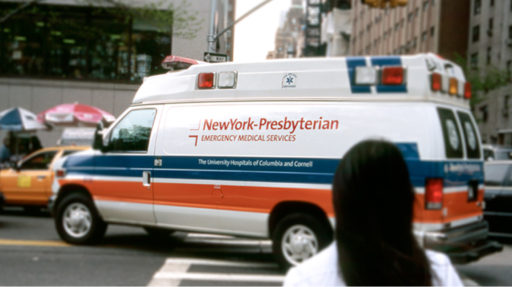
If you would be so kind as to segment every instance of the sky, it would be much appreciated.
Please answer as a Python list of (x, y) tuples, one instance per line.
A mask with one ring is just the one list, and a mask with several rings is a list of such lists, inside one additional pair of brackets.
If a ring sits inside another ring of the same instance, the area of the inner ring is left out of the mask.
[[(269, 51), (274, 50), (274, 45), (275, 35), (282, 14), (289, 9), (292, 0), (273, 0), (250, 15), (235, 26), (234, 60), (238, 62), (242, 61), (244, 62), (256, 60), (265, 60)], [(236, 13), (235, 18), (237, 19), (264, 0), (236, 0)]]

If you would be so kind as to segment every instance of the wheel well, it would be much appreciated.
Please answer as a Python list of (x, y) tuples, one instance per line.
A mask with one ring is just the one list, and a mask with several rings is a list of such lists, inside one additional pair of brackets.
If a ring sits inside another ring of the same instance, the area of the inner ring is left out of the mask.
[(332, 233), (332, 228), (327, 216), (325, 212), (321, 208), (316, 205), (310, 203), (302, 202), (282, 202), (275, 206), (270, 215), (268, 228), (271, 238), (277, 225), (281, 219), (290, 214), (295, 213), (299, 213), (308, 214), (313, 216), (321, 220), (325, 225)]
[(88, 197), (92, 200), (92, 197), (88, 190), (83, 186), (76, 184), (70, 184), (64, 186), (60, 189), (56, 200), (54, 204), (53, 205), (53, 212), (55, 213), (59, 204), (64, 198), (73, 193), (79, 193), (84, 195)]

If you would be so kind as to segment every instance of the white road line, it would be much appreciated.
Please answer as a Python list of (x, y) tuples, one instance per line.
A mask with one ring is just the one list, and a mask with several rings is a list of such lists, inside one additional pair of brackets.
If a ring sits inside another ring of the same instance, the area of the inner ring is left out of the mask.
[(285, 275), (257, 274), (223, 273), (193, 272), (187, 272), (192, 265), (207, 266), (224, 266), (227, 268), (231, 267), (254, 268), (275, 268), (276, 270), (280, 267), (276, 263), (254, 262), (240, 262), (224, 260), (187, 258), (167, 258), (164, 264), (154, 275), (148, 286), (178, 286), (182, 280), (211, 281), (226, 282), (243, 282), (266, 283), (275, 283), (278, 285), (282, 284)]
[(245, 267), (264, 268), (273, 267), (277, 269), (279, 266), (275, 263), (251, 262), (240, 262), (224, 260), (203, 259), (183, 258), (169, 258), (166, 260), (166, 264), (187, 264), (191, 265), (193, 264), (202, 265), (215, 266), (238, 267)]
[(148, 284), (148, 286), (178, 286), (180, 283), (181, 279), (177, 278), (173, 279), (161, 278), (157, 278), (158, 273), (159, 274), (171, 273), (182, 273), (187, 271), (190, 265), (190, 264), (183, 263), (181, 264), (165, 264), (154, 274), (152, 279)]
[(174, 272), (162, 272), (155, 274), (154, 279), (179, 280), (187, 280), (210, 281), (227, 281), (250, 282), (276, 282), (278, 283), (284, 281), (284, 276), (280, 275), (256, 275), (234, 274), (226, 274), (204, 273), (196, 273)]

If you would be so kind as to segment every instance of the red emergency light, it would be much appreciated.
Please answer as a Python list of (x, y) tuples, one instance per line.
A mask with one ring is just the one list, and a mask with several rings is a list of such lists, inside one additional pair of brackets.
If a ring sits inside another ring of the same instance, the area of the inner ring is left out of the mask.
[(396, 67), (384, 67), (382, 70), (382, 74), (381, 81), (383, 85), (402, 85), (404, 82), (404, 75), (405, 73), (403, 67), (398, 66)]
[(470, 82), (466, 82), (464, 85), (464, 98), (467, 99), (471, 99), (472, 93), (471, 89), (471, 85)]
[(163, 60), (161, 64), (164, 69), (173, 70), (177, 70), (186, 69), (193, 65), (200, 63), (196, 60), (188, 58), (171, 55), (169, 56), (168, 56)]
[(214, 84), (215, 74), (213, 73), (200, 73), (198, 76), (198, 88), (201, 89), (210, 89), (214, 88)]
[(442, 88), (442, 77), (440, 74), (436, 73), (432, 73), (431, 76), (431, 87), (432, 91), (440, 91)]

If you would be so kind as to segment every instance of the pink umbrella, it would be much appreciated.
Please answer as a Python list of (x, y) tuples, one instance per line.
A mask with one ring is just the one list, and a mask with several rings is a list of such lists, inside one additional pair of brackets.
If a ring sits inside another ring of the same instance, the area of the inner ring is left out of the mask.
[(111, 114), (99, 108), (75, 102), (76, 103), (70, 103), (58, 105), (42, 112), (37, 115), (37, 117), (40, 122), (52, 124), (56, 125), (73, 126), (85, 125), (94, 126), (100, 122), (107, 123), (112, 123), (116, 118)]

